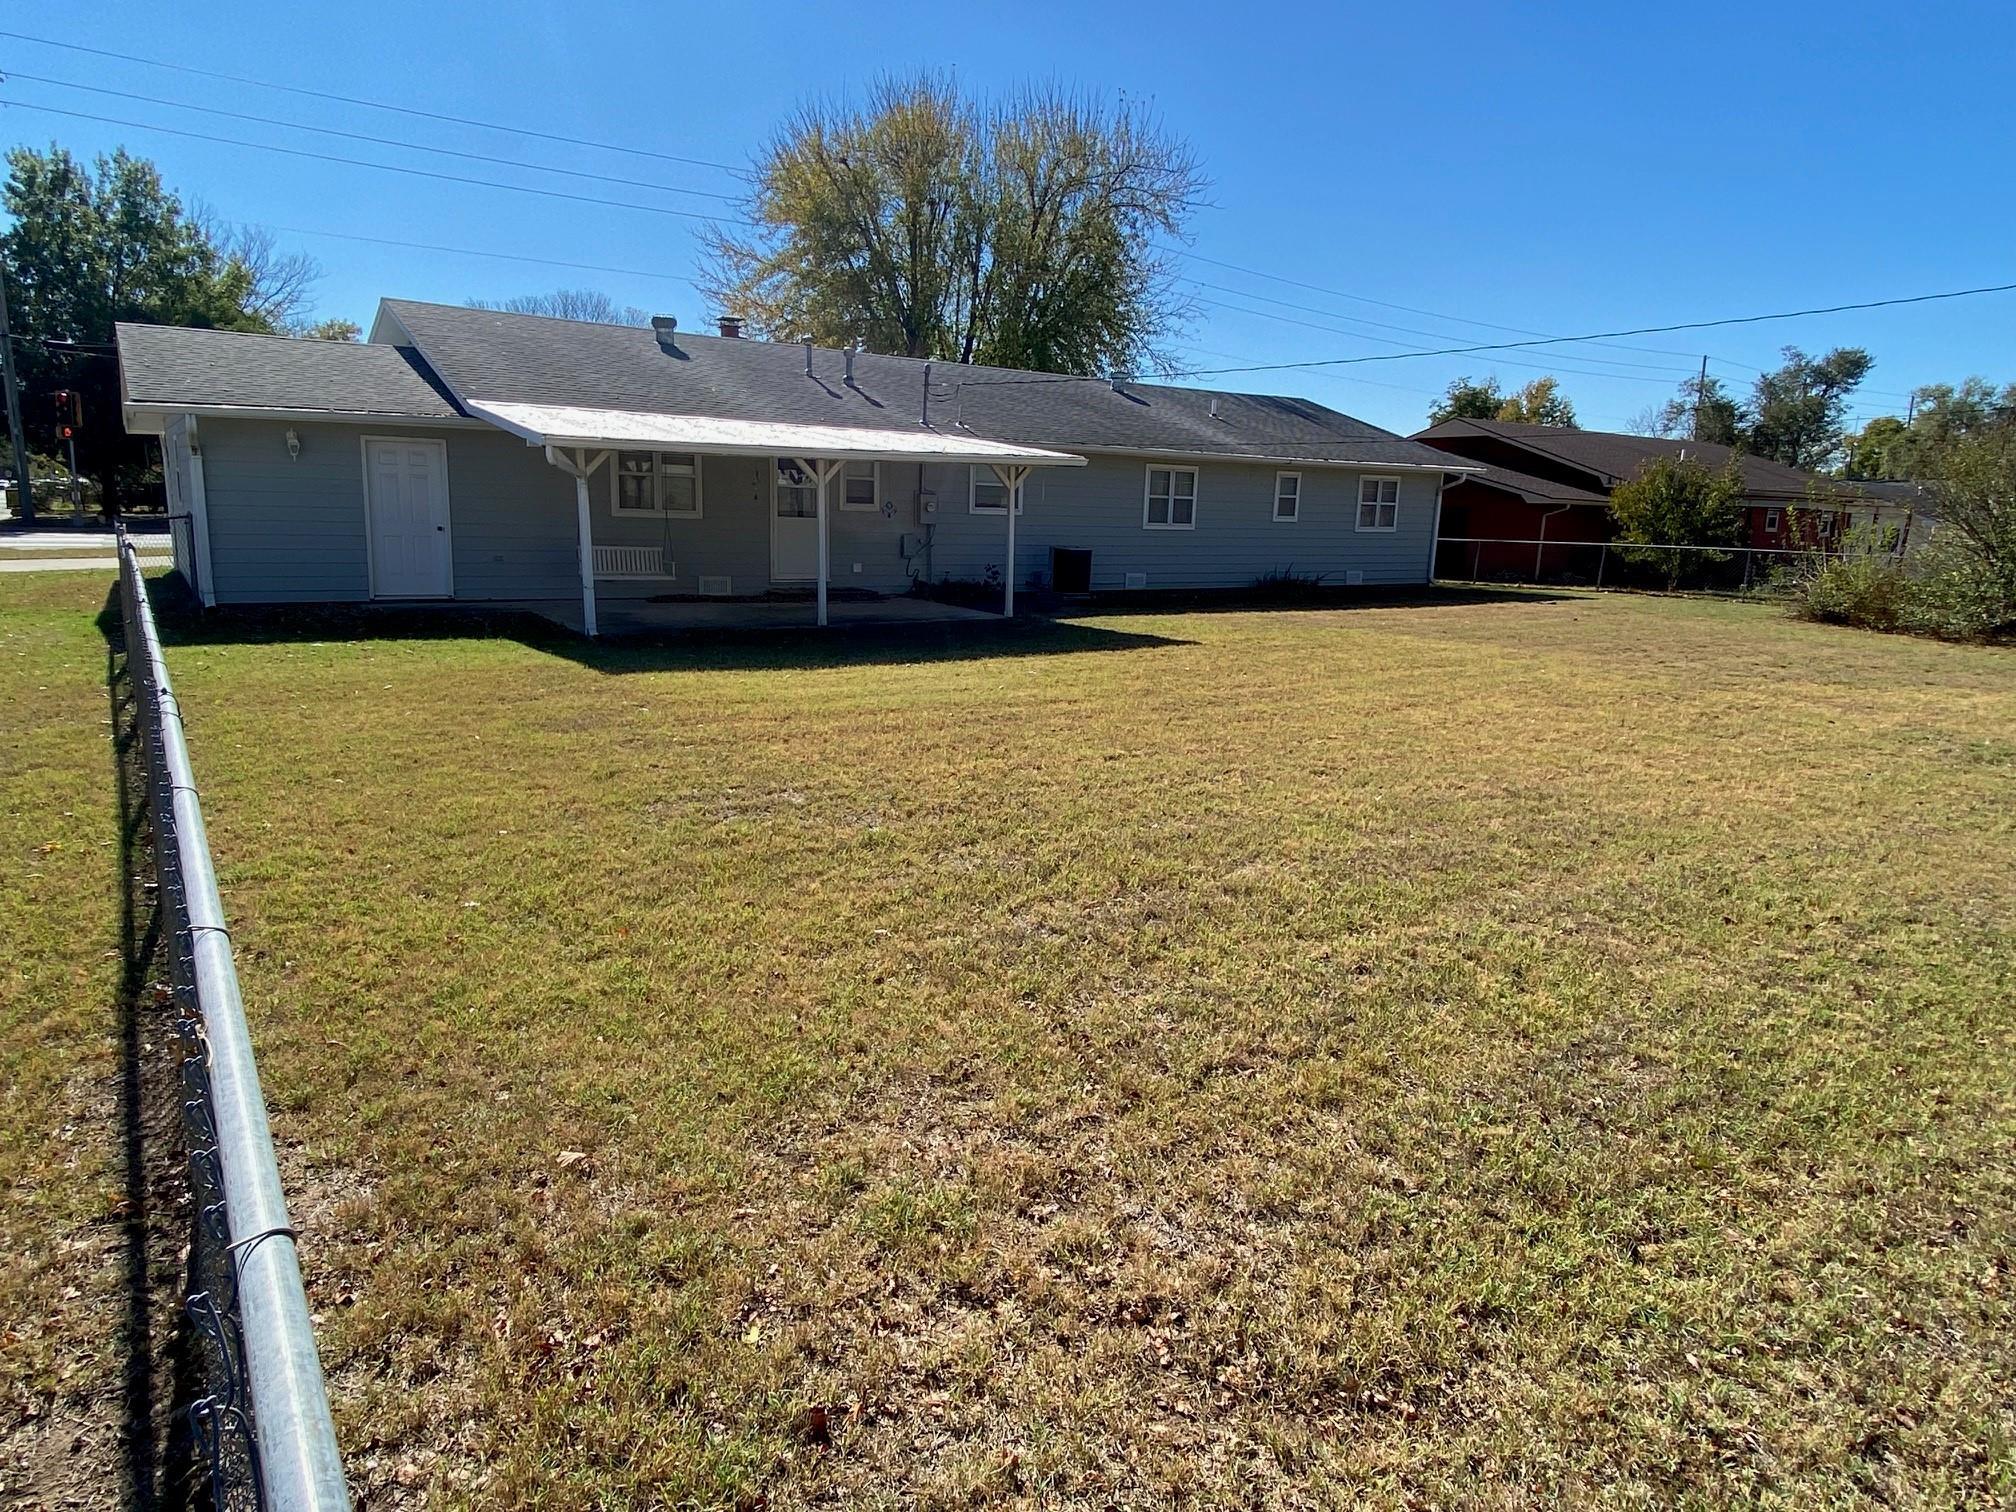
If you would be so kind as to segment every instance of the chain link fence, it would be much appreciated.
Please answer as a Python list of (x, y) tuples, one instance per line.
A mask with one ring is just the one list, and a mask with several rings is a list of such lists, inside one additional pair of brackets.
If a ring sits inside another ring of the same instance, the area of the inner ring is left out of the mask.
[(1435, 576), (1440, 581), (1595, 587), (1724, 594), (1790, 593), (1828, 561), (1844, 554), (1833, 545), (1792, 548), (1716, 547), (1608, 542), (1519, 540), (1443, 537), (1438, 543)]
[(181, 1052), (181, 1092), (196, 1229), (191, 1240), (188, 1309), (201, 1362), (199, 1394), (188, 1410), (191, 1433), (217, 1507), (333, 1512), (349, 1505), (266, 1115), (179, 713), (133, 541), (119, 531), (120, 589), (125, 654), (142, 748), (161, 931)]

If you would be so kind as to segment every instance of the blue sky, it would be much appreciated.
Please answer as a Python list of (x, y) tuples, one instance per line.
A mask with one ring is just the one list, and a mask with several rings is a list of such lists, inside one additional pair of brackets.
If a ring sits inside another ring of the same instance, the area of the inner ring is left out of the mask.
[[(675, 5), (560, 2), (137, 5), (118, 0), (86, 7), (11, 7), (0, 27), (71, 43), (710, 162), (741, 165), (799, 100), (856, 90), (885, 68), (949, 67), (979, 93), (1044, 79), (1147, 102), (1196, 149), (1214, 185), (1189, 247), (1198, 255), (1331, 292), (1188, 261), (1199, 317), (1180, 352), (1190, 367), (1297, 361), (1512, 338), (1501, 326), (1562, 335), (2015, 281), (2016, 19), (2005, 5), (1320, 5)], [(87, 154), (122, 144), (159, 162), (171, 186), (227, 218), (266, 224), (322, 261), (321, 311), (366, 321), (380, 294), (451, 301), (582, 285), (699, 323), (693, 220), (372, 171), (16, 108), (38, 105), (672, 208), (706, 210), (737, 185), (725, 170), (414, 119), (0, 37), (0, 130), (8, 144), (59, 142)], [(1587, 425), (1620, 428), (1710, 355), (1712, 369), (1740, 388), (1785, 345), (1864, 344), (1878, 360), (1856, 415), (1899, 409), (1911, 386), (1973, 374), (2016, 380), (2016, 293), (1538, 353), (1420, 358), (1214, 381), (1228, 387), (1300, 393), (1405, 432), (1454, 375), (1558, 373)], [(200, 114), (21, 77), (27, 75), (700, 191), (691, 196), (492, 166)], [(308, 235), (331, 232), (633, 270), (618, 274)]]

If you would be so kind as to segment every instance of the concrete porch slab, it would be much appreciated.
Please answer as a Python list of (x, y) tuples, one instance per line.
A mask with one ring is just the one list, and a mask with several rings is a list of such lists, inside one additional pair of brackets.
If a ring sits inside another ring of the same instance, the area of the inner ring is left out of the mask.
[[(601, 599), (597, 606), (599, 632), (604, 636), (640, 635), (702, 629), (759, 630), (794, 629), (817, 630), (812, 600), (720, 601), (692, 600), (664, 603), (635, 599)], [(876, 599), (834, 599), (829, 602), (828, 629), (962, 622), (1000, 622), (1000, 614), (909, 596)], [(582, 627), (581, 604), (578, 599), (512, 601), (489, 606), (532, 612), (578, 632)]]

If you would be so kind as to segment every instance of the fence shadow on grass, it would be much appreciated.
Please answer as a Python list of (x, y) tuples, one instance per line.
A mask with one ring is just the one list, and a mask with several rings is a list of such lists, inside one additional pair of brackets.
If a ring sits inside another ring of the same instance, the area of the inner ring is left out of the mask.
[(190, 1214), (180, 1177), (184, 1150), (174, 1032), (156, 985), (166, 975), (162, 913), (153, 879), (147, 788), (141, 765), (135, 692), (126, 665), (116, 590), (101, 626), (107, 641), (106, 674), (118, 825), (119, 947), (121, 970), (113, 1026), (118, 1042), (118, 1119), (123, 1192), (117, 1209), (126, 1307), (121, 1323), (120, 1505), (166, 1512), (191, 1506), (200, 1482), (186, 1410), (199, 1391), (193, 1334), (182, 1301), (179, 1255), (188, 1238)]
[[(403, 607), (376, 605), (245, 606), (201, 609), (176, 575), (149, 579), (149, 594), (166, 651), (185, 645), (290, 644), (376, 640), (430, 640), (507, 639), (603, 673), (838, 668), (1142, 650), (1191, 644), (1179, 637), (1034, 617), (1014, 621), (972, 620), (904, 624), (762, 629), (699, 628), (618, 634), (590, 640), (532, 612), (480, 606)], [(118, 632), (119, 608), (115, 588), (99, 621), (108, 638)]]

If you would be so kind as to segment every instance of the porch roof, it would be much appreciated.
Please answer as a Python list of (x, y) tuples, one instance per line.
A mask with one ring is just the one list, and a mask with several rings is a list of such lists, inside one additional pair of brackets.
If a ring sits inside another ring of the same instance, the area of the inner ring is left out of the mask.
[(694, 453), (917, 462), (959, 462), (1008, 466), (1083, 466), (1082, 456), (964, 435), (922, 430), (895, 430), (845, 426), (469, 399), (464, 406), (472, 413), (524, 438), (528, 444), (559, 448), (669, 449)]

